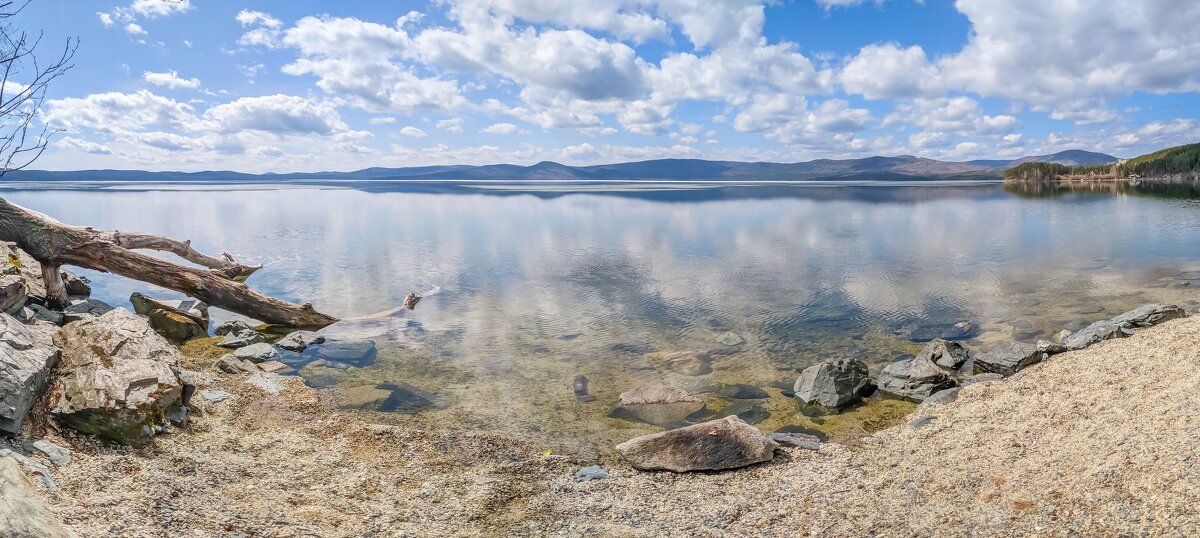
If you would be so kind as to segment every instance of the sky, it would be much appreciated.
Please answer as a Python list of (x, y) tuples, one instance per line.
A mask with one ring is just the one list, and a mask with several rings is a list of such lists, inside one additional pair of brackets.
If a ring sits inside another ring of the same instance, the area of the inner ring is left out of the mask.
[(106, 168), (161, 170), (315, 171), (445, 164), (535, 163), (546, 160), (577, 165), (669, 158), (786, 162), (879, 155), (913, 155), (944, 160), (994, 159), (1084, 149), (1128, 157), (1200, 139), (1200, 3), (1193, 0), (536, 0), (341, 1), (36, 0), (9, 23), (26, 32), (44, 32), (40, 51), (47, 57), (69, 37), (80, 40), (72, 70), (51, 85), (38, 120), (58, 132), (35, 168), (59, 170)]

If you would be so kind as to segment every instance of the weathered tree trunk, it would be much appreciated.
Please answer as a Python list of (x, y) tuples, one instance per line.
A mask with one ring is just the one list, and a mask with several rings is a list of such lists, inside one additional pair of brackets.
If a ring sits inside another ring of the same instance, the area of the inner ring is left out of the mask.
[(70, 301), (62, 275), (60, 265), (42, 264), (42, 276), (46, 291), (46, 297), (48, 301), (48, 307), (56, 309), (63, 309), (70, 305)]
[[(258, 293), (238, 281), (261, 267), (240, 264), (227, 254), (219, 258), (209, 257), (192, 250), (189, 243), (149, 234), (113, 232), (68, 225), (0, 198), (0, 240), (13, 242), (41, 263), (51, 301), (65, 300), (65, 288), (60, 298), (50, 288), (56, 286), (48, 276), (52, 272), (61, 287), (60, 265), (72, 265), (115, 274), (178, 291), (212, 305), (268, 323), (297, 327), (322, 327), (334, 323), (337, 318), (318, 312), (308, 303), (297, 305)], [(188, 260), (211, 268), (203, 270), (172, 263), (136, 252), (136, 247), (175, 253)]]

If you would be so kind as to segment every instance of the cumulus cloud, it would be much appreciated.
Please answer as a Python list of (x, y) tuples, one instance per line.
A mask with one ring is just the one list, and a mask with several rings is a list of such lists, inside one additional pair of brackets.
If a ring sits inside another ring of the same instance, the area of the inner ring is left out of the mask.
[(200, 80), (197, 78), (181, 78), (175, 70), (164, 72), (155, 72), (147, 71), (143, 73), (143, 80), (153, 85), (166, 87), (172, 89), (181, 88), (194, 89), (200, 87)]
[(73, 137), (68, 136), (58, 139), (55, 143), (56, 146), (72, 149), (86, 153), (101, 155), (107, 155), (112, 154), (111, 148), (97, 143)]
[(495, 123), (485, 128), (481, 129), (481, 132), (491, 134), (508, 135), (517, 133), (519, 129), (517, 126), (511, 123)]
[(895, 43), (869, 45), (861, 49), (845, 66), (841, 72), (840, 81), (847, 92), (862, 95), (868, 99), (910, 98), (938, 93), (941, 83), (937, 68), (930, 64), (923, 49), (916, 45), (904, 48)]
[(418, 138), (423, 138), (427, 136), (427, 133), (423, 130), (419, 128), (411, 126), (407, 126), (399, 129), (399, 134), (407, 137)]
[(264, 12), (248, 10), (242, 10), (234, 18), (244, 27), (252, 27), (239, 38), (238, 43), (247, 46), (262, 46), (273, 48), (278, 46), (281, 33), (282, 21)]

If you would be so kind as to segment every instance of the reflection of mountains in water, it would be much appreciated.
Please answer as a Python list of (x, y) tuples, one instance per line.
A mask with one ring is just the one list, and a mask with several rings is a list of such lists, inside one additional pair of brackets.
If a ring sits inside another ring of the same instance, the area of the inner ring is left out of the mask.
[(499, 196), (532, 196), (542, 199), (551, 199), (574, 195), (610, 196), (660, 202), (695, 202), (758, 199), (802, 199), (820, 201), (851, 201), (873, 203), (909, 203), (961, 198), (976, 199), (1005, 196), (998, 182), (887, 181), (851, 184), (822, 182), (775, 184), (683, 183), (661, 184), (594, 183), (544, 184), (503, 183), (497, 184), (461, 183), (385, 183), (381, 182), (343, 183), (338, 185), (372, 193), (397, 192), (435, 194), (461, 194)]
[(1005, 192), (1025, 198), (1051, 198), (1067, 196), (1103, 196), (1124, 195), (1154, 198), (1195, 200), (1200, 198), (1200, 182), (1192, 181), (1147, 181), (1136, 184), (1125, 181), (1108, 181), (1106, 182), (1011, 182), (1004, 185)]

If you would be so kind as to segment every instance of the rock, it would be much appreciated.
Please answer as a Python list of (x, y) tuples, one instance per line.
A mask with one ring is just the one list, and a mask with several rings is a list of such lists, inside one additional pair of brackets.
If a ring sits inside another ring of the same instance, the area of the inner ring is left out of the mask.
[(995, 346), (988, 351), (977, 355), (974, 364), (979, 370), (1009, 376), (1024, 368), (1037, 363), (1043, 360), (1044, 354), (1036, 345), (1011, 341), (1006, 341)]
[(29, 471), (29, 473), (36, 477), (46, 491), (52, 494), (57, 494), (59, 489), (48, 468), (42, 464), (29, 458), (23, 454), (6, 447), (0, 447), (0, 460), (7, 460), (16, 462)]
[(283, 390), (283, 378), (279, 375), (267, 373), (260, 370), (251, 374), (245, 381), (245, 383), (258, 388), (271, 395), (279, 395)]
[(77, 301), (63, 310), (64, 322), (68, 324), (88, 319), (99, 317), (115, 309), (106, 303), (93, 299), (87, 299), (85, 300)]
[(575, 473), (574, 478), (575, 482), (585, 482), (595, 480), (605, 480), (609, 478), (609, 474), (607, 472), (601, 465), (594, 465), (590, 466), (584, 467)]
[(621, 343), (613, 344), (609, 349), (615, 352), (624, 354), (643, 355), (653, 352), (654, 350), (652, 345), (640, 343)]
[(54, 328), (47, 326), (25, 326), (7, 313), (0, 313), (0, 431), (17, 434), (25, 417), (49, 385), (52, 371), (59, 361), (60, 353), (52, 344)]
[(55, 465), (59, 467), (67, 467), (71, 462), (71, 454), (68, 449), (61, 447), (43, 439), (41, 440), (36, 440), (26, 445), (26, 449), (38, 452), (46, 456)]
[(79, 431), (123, 444), (140, 445), (149, 442), (155, 433), (164, 429), (166, 412), (172, 407), (180, 405), (184, 387), (173, 369), (178, 367), (180, 352), (151, 328), (146, 320), (121, 308), (96, 317), (69, 324), (58, 332), (54, 341), (62, 350), (61, 367), (50, 392), (49, 409), (63, 423)]
[(734, 416), (655, 434), (637, 437), (616, 446), (616, 450), (638, 470), (664, 470), (680, 472), (733, 469), (771, 460), (778, 444), (756, 428), (735, 417)]
[(233, 354), (236, 358), (249, 361), (257, 364), (267, 361), (275, 360), (279, 355), (278, 351), (271, 344), (263, 343), (256, 343), (235, 350)]
[(1000, 380), (1005, 379), (1004, 375), (996, 373), (983, 373), (979, 374), (973, 375), (964, 379), (960, 385), (964, 387), (976, 383)]
[(923, 427), (933, 422), (937, 418), (934, 416), (924, 416), (912, 420), (907, 423), (910, 427), (914, 429), (918, 429)]
[(199, 395), (202, 400), (207, 403), (219, 403), (229, 399), (232, 395), (228, 392), (220, 390), (210, 389), (207, 389), (199, 391)]
[(244, 330), (247, 331), (254, 331), (254, 327), (243, 321), (239, 320), (230, 320), (222, 323), (215, 330), (215, 335), (222, 336), (235, 332)]
[(385, 412), (394, 412), (408, 414), (413, 414), (432, 409), (444, 409), (450, 406), (439, 394), (428, 392), (404, 382), (377, 384), (378, 389), (389, 391), (390, 395), (378, 405), (378, 411)]
[(221, 371), (232, 374), (243, 373), (251, 373), (260, 371), (257, 365), (250, 361), (239, 358), (232, 354), (226, 354), (217, 361), (216, 365)]
[(961, 388), (961, 386), (949, 389), (940, 391), (925, 399), (925, 401), (920, 405), (925, 406), (933, 404), (947, 404), (956, 400)]
[(680, 352), (667, 352), (653, 353), (649, 355), (651, 361), (669, 370), (683, 375), (692, 376), (704, 375), (712, 372), (711, 363), (711, 357), (708, 353), (695, 351), (684, 351)]
[(596, 400), (595, 396), (589, 394), (589, 380), (586, 376), (578, 375), (573, 379), (572, 386), (573, 392), (579, 402), (591, 402)]
[(64, 322), (64, 314), (50, 310), (43, 306), (33, 303), (27, 303), (25, 311), (25, 322), (44, 321), (56, 325), (62, 325)]
[(745, 341), (741, 336), (731, 331), (730, 331), (718, 336), (717, 341), (722, 345), (732, 347), (742, 345)]
[(308, 346), (316, 344), (323, 344), (326, 340), (324, 336), (319, 335), (314, 332), (301, 330), (293, 332), (276, 342), (277, 346), (283, 349), (296, 352), (303, 352)]
[(374, 363), (377, 355), (376, 345), (374, 341), (368, 340), (349, 340), (345, 341), (334, 341), (323, 344), (311, 346), (304, 354), (315, 359), (323, 359), (328, 361), (340, 363), (356, 367), (365, 367)]
[(770, 435), (770, 438), (781, 446), (787, 446), (801, 448), (809, 450), (819, 450), (822, 444), (821, 439), (815, 436), (800, 433), (782, 432), (777, 432)]
[(5, 275), (0, 277), (0, 312), (11, 314), (15, 314), (23, 309), (28, 299), (28, 289), (24, 278), (17, 275)]
[(1036, 344), (1036, 348), (1045, 355), (1043, 361), (1051, 355), (1062, 353), (1069, 350), (1063, 344), (1040, 339)]
[(1073, 350), (1082, 349), (1101, 341), (1116, 338), (1122, 338), (1126, 336), (1122, 326), (1109, 320), (1103, 320), (1091, 324), (1079, 331), (1073, 333), (1062, 341), (1062, 345), (1068, 349)]
[(968, 322), (962, 322), (951, 324), (936, 324), (919, 326), (910, 333), (910, 340), (917, 343), (924, 342), (928, 342), (938, 338), (946, 340), (966, 340), (976, 336), (979, 332), (979, 328), (973, 324)]
[(44, 503), (31, 482), (22, 471), (18, 462), (14, 458), (0, 457), (0, 528), (0, 534), (7, 538), (70, 538), (71, 534), (67, 532), (58, 518)]
[(678, 423), (687, 417), (706, 408), (703, 401), (681, 389), (661, 384), (648, 384), (620, 394), (618, 400), (619, 405), (613, 416), (617, 418), (626, 418), (660, 426), (666, 426)]
[(178, 343), (194, 338), (204, 337), (208, 335), (209, 318), (208, 305), (198, 300), (162, 300), (150, 298), (140, 293), (135, 293), (129, 298), (136, 314), (147, 316), (152, 327), (161, 335), (168, 339)]
[(750, 424), (758, 424), (770, 418), (771, 413), (764, 408), (761, 402), (755, 401), (744, 400), (740, 401), (736, 401), (722, 408), (711, 416), (705, 418), (709, 420), (731, 416), (735, 416), (740, 419)]
[(836, 410), (859, 400), (865, 392), (872, 387), (866, 362), (856, 359), (840, 359), (811, 366), (802, 371), (793, 388), (796, 398), (805, 404), (813, 404)]
[(235, 332), (228, 333), (221, 341), (215, 344), (216, 346), (232, 349), (236, 349), (248, 346), (267, 342), (267, 338), (262, 334), (252, 329), (240, 329)]
[(72, 297), (77, 297), (86, 298), (90, 296), (92, 292), (90, 282), (87, 278), (78, 276), (68, 271), (63, 270), (61, 274), (67, 294)]
[(1071, 335), (1071, 331), (1065, 329), (1051, 336), (1051, 338), (1054, 343), (1061, 344), (1065, 339)]
[(734, 399), (764, 399), (769, 397), (769, 394), (764, 390), (756, 386), (744, 384), (728, 384), (721, 387), (718, 393), (724, 397)]
[(1148, 304), (1115, 317), (1111, 321), (1129, 328), (1142, 328), (1152, 326), (1170, 320), (1182, 318), (1187, 316), (1186, 310), (1176, 305)]
[(263, 371), (270, 373), (273, 373), (281, 375), (287, 375), (294, 374), (295, 370), (287, 365), (276, 360), (268, 360), (258, 364), (258, 368)]
[(939, 391), (951, 388), (957, 385), (956, 380), (947, 372), (928, 359), (918, 357), (908, 360), (891, 363), (881, 371), (875, 383), (880, 391), (903, 398), (920, 402)]
[(947, 369), (956, 369), (966, 362), (969, 357), (969, 351), (962, 343), (947, 341), (938, 337), (927, 344), (917, 356), (919, 358), (923, 357), (933, 362), (939, 367)]

